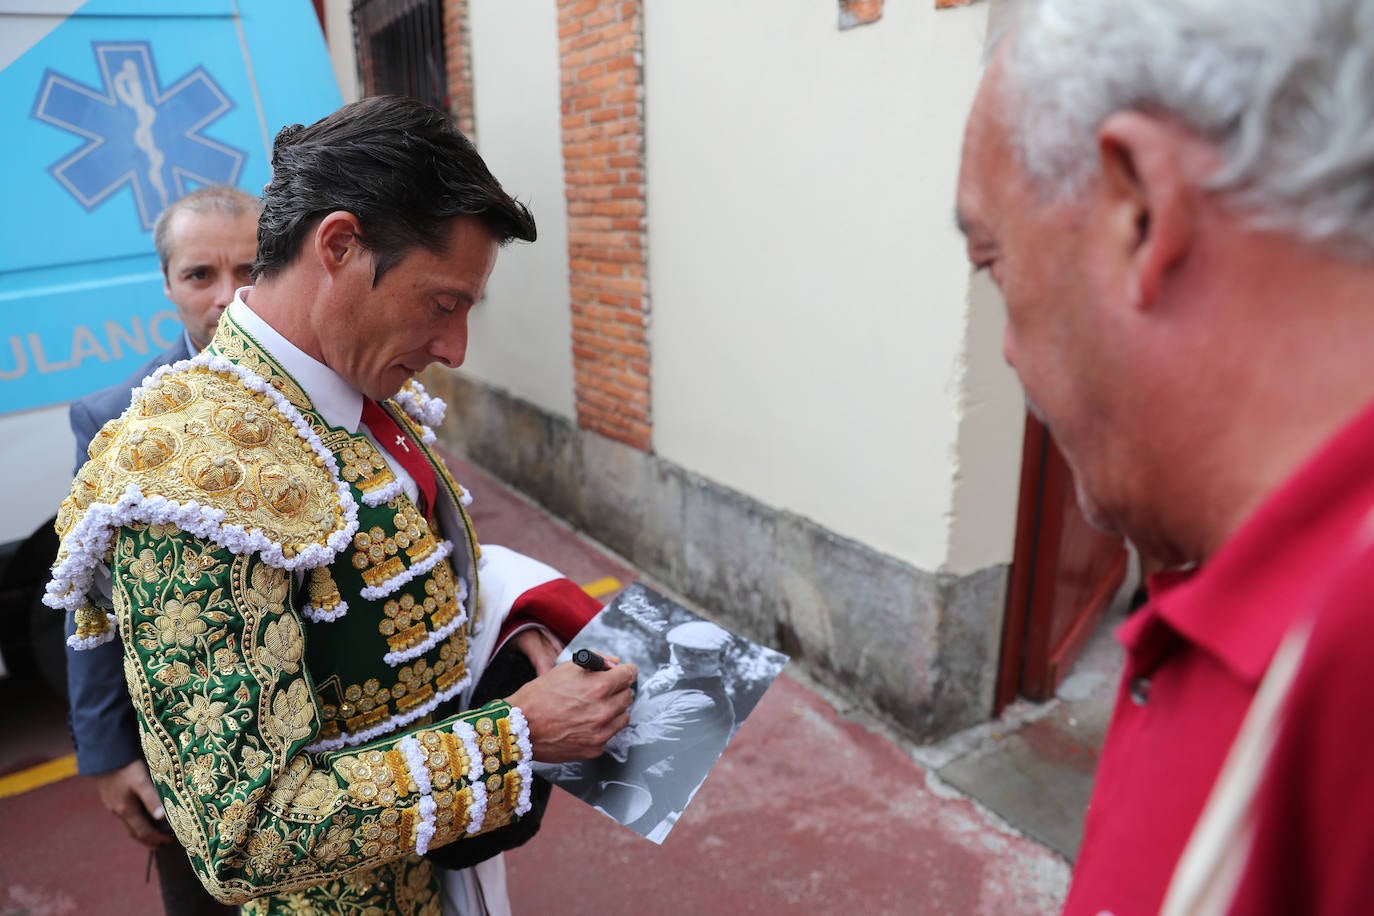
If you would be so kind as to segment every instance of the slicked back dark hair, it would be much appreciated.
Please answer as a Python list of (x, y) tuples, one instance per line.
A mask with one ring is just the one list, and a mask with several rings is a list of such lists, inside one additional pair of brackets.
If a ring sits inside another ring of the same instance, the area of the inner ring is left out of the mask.
[(272, 156), (273, 178), (264, 190), (253, 278), (273, 275), (293, 262), (320, 219), (333, 211), (346, 211), (359, 218), (363, 245), (372, 253), (375, 264), (374, 286), (386, 271), (417, 245), (436, 252), (442, 250), (453, 217), (476, 216), (501, 245), (515, 239), (534, 242), (537, 230), (531, 212), (504, 191), (473, 146), (444, 113), (416, 100), (395, 96), (375, 96), (351, 103), (309, 126), (294, 125), (283, 128), (275, 138)]

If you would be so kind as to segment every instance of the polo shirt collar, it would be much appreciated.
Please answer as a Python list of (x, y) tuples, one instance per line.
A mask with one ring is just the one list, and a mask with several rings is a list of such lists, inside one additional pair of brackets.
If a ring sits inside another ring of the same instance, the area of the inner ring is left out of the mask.
[(251, 298), (251, 286), (238, 290), (229, 308), (236, 323), (258, 341), (300, 385), (321, 417), (330, 425), (356, 434), (361, 421), (363, 398), (349, 383), (326, 365), (307, 354), (286, 338), (253, 311), (248, 303)]
[[(1374, 503), (1374, 478), (1368, 467), (1374, 455), (1374, 404), (1369, 406), (1331, 438), (1261, 505), (1207, 562), (1188, 572), (1161, 574), (1150, 578), (1151, 601), (1119, 629), (1118, 638), (1125, 644), (1137, 669), (1155, 667), (1180, 637), (1215, 656), (1242, 680), (1257, 687), (1282, 639), (1293, 623), (1313, 607), (1312, 579), (1301, 571), (1333, 562), (1333, 553), (1350, 549), (1352, 536), (1366, 523), (1366, 508)], [(1161, 626), (1173, 632), (1174, 640), (1158, 630)]]

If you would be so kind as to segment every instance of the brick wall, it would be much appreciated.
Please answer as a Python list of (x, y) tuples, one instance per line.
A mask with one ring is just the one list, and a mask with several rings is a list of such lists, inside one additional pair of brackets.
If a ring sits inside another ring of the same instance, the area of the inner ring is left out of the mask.
[(651, 450), (650, 368), (647, 338), (649, 306), (646, 266), (643, 93), (642, 88), (642, 0), (558, 0), (562, 127), (569, 220), (569, 244), (575, 403), (578, 425), (646, 452)]
[(468, 0), (446, 0), (443, 6), (443, 35), (447, 76), (449, 110), (460, 130), (476, 144), (471, 61), (470, 35), (468, 27)]

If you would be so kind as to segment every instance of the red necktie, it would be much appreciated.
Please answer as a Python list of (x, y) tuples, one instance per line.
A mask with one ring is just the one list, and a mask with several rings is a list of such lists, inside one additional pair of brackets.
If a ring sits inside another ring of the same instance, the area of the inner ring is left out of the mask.
[(362, 421), (378, 441), (400, 464), (413, 479), (420, 493), (420, 508), (427, 518), (432, 517), (437, 491), (437, 483), (433, 469), (427, 460), (420, 452), (419, 446), (404, 433), (396, 422), (378, 403), (369, 398), (363, 398)]

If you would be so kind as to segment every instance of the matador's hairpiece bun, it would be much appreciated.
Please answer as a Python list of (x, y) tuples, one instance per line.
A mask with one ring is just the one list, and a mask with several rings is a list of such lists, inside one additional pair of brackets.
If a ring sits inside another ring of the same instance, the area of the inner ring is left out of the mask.
[(274, 166), (282, 151), (294, 144), (300, 132), (304, 130), (304, 125), (298, 123), (285, 126), (278, 132), (274, 140), (272, 157)]

